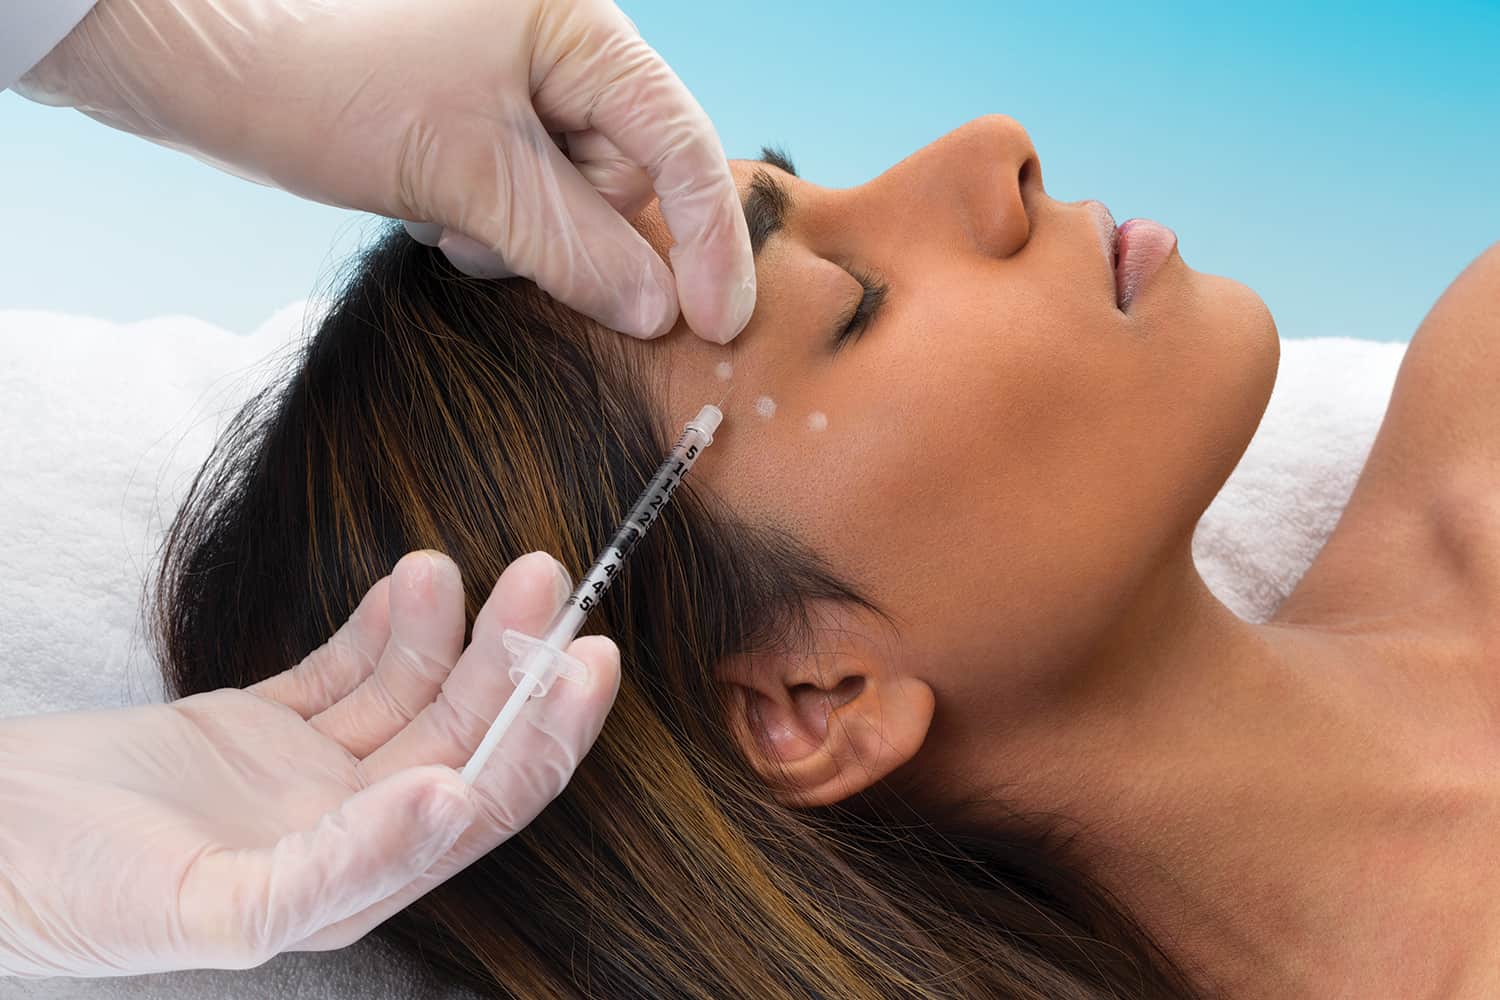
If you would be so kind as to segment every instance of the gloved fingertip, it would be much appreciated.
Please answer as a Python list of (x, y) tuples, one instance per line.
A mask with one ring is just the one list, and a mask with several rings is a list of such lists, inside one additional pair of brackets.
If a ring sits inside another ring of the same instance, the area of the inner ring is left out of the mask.
[(649, 340), (665, 335), (675, 326), (679, 313), (675, 286), (669, 289), (664, 288), (650, 275), (642, 284), (637, 300), (636, 318), (622, 332), (638, 339)]
[(552, 562), (556, 573), (556, 588), (557, 599), (556, 603), (560, 605), (565, 602), (572, 592), (573, 586), (573, 580), (567, 569), (559, 560), (552, 558)]
[(756, 275), (753, 270), (730, 290), (728, 313), (723, 330), (727, 333), (718, 343), (724, 344), (733, 340), (748, 324), (754, 312), (757, 293)]
[(434, 829), (446, 830), (452, 827), (466, 827), (473, 819), (474, 807), (468, 793), (468, 786), (457, 772), (445, 766), (435, 765), (431, 768), (436, 774), (422, 806), (427, 824)]
[(512, 277), (515, 273), (506, 267), (500, 256), (472, 238), (450, 231), (446, 231), (438, 246), (453, 266), (470, 277), (492, 279)]
[(514, 276), (512, 272), (499, 264), (498, 259), (491, 261), (481, 259), (449, 255), (448, 259), (459, 270), (470, 277), (485, 279), (501, 279)]
[(403, 226), (411, 237), (418, 242), (429, 247), (437, 246), (443, 234), (443, 227), (437, 223), (415, 222), (403, 220)]
[(532, 726), (557, 738), (556, 748), (579, 754), (585, 753), (597, 737), (618, 695), (621, 679), (619, 647), (609, 638), (601, 635), (586, 635), (575, 640), (568, 646), (568, 655), (584, 666), (588, 676), (579, 680), (570, 679), (556, 683), (545, 697), (528, 703)]
[(748, 252), (742, 255), (733, 249), (726, 255), (718, 245), (702, 246), (673, 246), (670, 252), (683, 313), (688, 325), (699, 338), (711, 343), (728, 344), (749, 324), (755, 308), (757, 287), (754, 263)]
[[(572, 594), (573, 581), (566, 567), (548, 551), (536, 550), (519, 557), (510, 564), (502, 575), (503, 580), (509, 575), (519, 574), (536, 582), (539, 586), (544, 575), (551, 581), (554, 599), (544, 613), (549, 615)], [(513, 595), (520, 594), (513, 584), (507, 584), (507, 593)], [(542, 623), (538, 623), (532, 628), (540, 628)]]
[(569, 653), (589, 667), (589, 683), (591, 687), (608, 690), (608, 699), (611, 704), (619, 686), (621, 657), (618, 645), (609, 636), (593, 634), (580, 637), (569, 646)]

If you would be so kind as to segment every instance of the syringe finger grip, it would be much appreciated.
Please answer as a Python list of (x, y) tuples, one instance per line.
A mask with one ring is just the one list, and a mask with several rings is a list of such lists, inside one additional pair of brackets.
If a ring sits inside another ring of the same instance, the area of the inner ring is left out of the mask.
[(531, 697), (543, 697), (550, 688), (553, 680), (560, 675), (572, 681), (586, 682), (590, 672), (582, 662), (568, 654), (549, 645), (545, 641), (507, 628), (502, 634), (503, 645), (515, 656), (515, 661), (508, 671), (511, 681), (519, 687), (524, 677), (531, 676), (536, 680)]

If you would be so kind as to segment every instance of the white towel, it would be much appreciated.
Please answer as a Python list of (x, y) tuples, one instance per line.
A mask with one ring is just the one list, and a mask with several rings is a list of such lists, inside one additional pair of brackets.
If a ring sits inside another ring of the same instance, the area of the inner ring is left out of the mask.
[(1408, 342), (1374, 342), (1342, 337), (1282, 339), (1280, 367), (1266, 413), (1243, 457), (1198, 524), (1192, 542), (1193, 558), (1209, 589), (1242, 618), (1258, 623), (1266, 621), (1289, 595), (1323, 547), (1349, 499), (1385, 414)]
[[(251, 335), (242, 337), (181, 316), (127, 325), (32, 311), (0, 311), (0, 427), (0, 523), (7, 532), (0, 565), (0, 718), (49, 711), (106, 707), (162, 700), (158, 668), (143, 647), (138, 604), (163, 531), (217, 434), (239, 403), (284, 363), (316, 308), (301, 302), (283, 310)], [(1278, 385), (1249, 450), (1197, 528), (1192, 551), (1207, 583), (1234, 611), (1253, 621), (1266, 620), (1295, 585), (1329, 535), (1352, 489), (1385, 410), (1406, 344), (1322, 338), (1283, 341)], [(252, 971), (207, 970), (116, 979), (0, 980), (0, 997), (149, 997), (155, 1000), (233, 1000), (292, 996), (314, 1000), (457, 998), (468, 994), (438, 988), (425, 973), (368, 939), (340, 952), (283, 955)]]

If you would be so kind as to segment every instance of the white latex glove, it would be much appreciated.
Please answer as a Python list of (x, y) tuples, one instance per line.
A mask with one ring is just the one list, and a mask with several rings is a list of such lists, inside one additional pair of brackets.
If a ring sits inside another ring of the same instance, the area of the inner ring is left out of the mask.
[(544, 698), (530, 700), (471, 789), (451, 770), (466, 763), (511, 690), (500, 633), (509, 626), (538, 635), (566, 596), (565, 575), (545, 552), (525, 556), (506, 569), (479, 614), (465, 650), (462, 582), (456, 565), (442, 554), (411, 553), (369, 591), (349, 620), (329, 641), (292, 669), (244, 690), (222, 689), (159, 705), (0, 720), (0, 972), (27, 977), (131, 975), (188, 968), (249, 969), (286, 950), (325, 950), (344, 947), (523, 828), (562, 790), (599, 731), (619, 685), (618, 650), (606, 637), (580, 637), (568, 650), (590, 668), (587, 683), (559, 680)]
[[(744, 327), (754, 306), (755, 275), (746, 225), (718, 135), (697, 101), (610, 0), (101, 0), (87, 18), (15, 87), (42, 103), (74, 107), (105, 123), (194, 154), (231, 172), (324, 202), (430, 224), (414, 228), (423, 242), (436, 243), (445, 226), (450, 257), (475, 274), (523, 274), (559, 300), (616, 330), (645, 337), (665, 333), (680, 311), (693, 331), (712, 342), (728, 342)], [(625, 220), (650, 199), (654, 187), (673, 238), (672, 271)]]

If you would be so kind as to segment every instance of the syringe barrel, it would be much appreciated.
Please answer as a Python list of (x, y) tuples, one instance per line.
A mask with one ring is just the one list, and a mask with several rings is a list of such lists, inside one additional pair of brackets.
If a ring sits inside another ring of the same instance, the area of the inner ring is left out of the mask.
[(465, 782), (472, 785), (484, 768), (485, 763), (530, 696), (544, 694), (557, 674), (577, 678), (587, 670), (564, 652), (619, 571), (629, 553), (659, 515), (682, 478), (713, 439), (712, 435), (722, 419), (722, 413), (712, 405), (703, 408), (686, 429), (639, 497), (617, 532), (551, 623), (540, 641), (508, 629), (503, 635), (504, 644), (516, 659), (509, 676), (517, 685), (461, 774)]
[(645, 487), (614, 535), (554, 619), (544, 636), (546, 643), (562, 650), (576, 636), (587, 616), (599, 602), (635, 546), (659, 516), (682, 479), (713, 439), (713, 433), (722, 420), (722, 413), (714, 405), (705, 405), (694, 419), (689, 421), (679, 439)]

